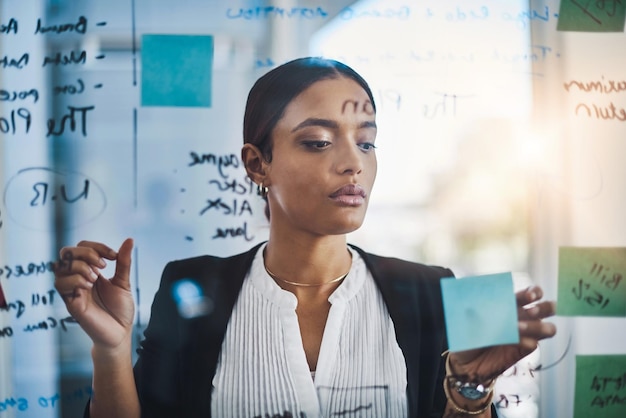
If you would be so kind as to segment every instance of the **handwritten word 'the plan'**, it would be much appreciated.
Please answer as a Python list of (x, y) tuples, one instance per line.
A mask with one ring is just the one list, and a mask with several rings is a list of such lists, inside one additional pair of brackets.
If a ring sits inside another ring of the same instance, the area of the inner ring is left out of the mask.
[[(47, 128), (46, 137), (57, 137), (64, 134), (78, 132), (84, 137), (88, 136), (87, 113), (95, 109), (95, 106), (87, 106), (79, 107), (67, 106), (68, 110), (66, 114), (61, 115), (59, 119), (51, 118), (47, 119)], [(13, 135), (22, 134), (28, 134), (31, 128), (32, 118), (31, 112), (26, 107), (21, 107), (17, 109), (13, 109), (7, 114), (0, 114), (0, 133)]]

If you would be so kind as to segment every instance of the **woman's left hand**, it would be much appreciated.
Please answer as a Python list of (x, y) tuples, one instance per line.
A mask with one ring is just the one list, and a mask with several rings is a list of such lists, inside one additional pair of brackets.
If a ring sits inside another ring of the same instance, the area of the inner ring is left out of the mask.
[(543, 320), (555, 314), (555, 303), (551, 301), (545, 301), (537, 302), (544, 296), (541, 287), (533, 286), (516, 293), (518, 316), (518, 323), (520, 339), (518, 344), (495, 346), (477, 349), (450, 353), (450, 365), (454, 375), (466, 377), (469, 381), (482, 382), (487, 382), (499, 375), (536, 349), (540, 340), (553, 337), (556, 333), (556, 326)]

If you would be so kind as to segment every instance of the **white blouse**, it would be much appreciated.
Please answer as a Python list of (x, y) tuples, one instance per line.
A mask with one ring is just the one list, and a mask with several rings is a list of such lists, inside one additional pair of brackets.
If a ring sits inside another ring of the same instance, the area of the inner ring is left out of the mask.
[(313, 379), (305, 356), (296, 312), (297, 300), (293, 294), (280, 288), (264, 269), (262, 246), (256, 255), (230, 318), (213, 383), (212, 400), (212, 416), (245, 418), (262, 417), (316, 417), (407, 417), (406, 380), (406, 363), (396, 340), (392, 321), (379, 291), (364, 262), (357, 252), (352, 250), (352, 265), (349, 274), (329, 298), (331, 305), (323, 336), (316, 370)]

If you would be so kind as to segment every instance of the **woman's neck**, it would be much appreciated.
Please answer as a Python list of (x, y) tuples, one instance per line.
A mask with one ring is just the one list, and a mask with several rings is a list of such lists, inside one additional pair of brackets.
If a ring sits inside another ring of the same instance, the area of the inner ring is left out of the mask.
[(351, 254), (347, 248), (345, 235), (329, 236), (321, 238), (317, 237), (280, 237), (271, 235), (265, 249), (264, 258), (266, 267), (278, 281), (286, 281), (306, 285), (323, 285), (347, 273), (351, 266)]

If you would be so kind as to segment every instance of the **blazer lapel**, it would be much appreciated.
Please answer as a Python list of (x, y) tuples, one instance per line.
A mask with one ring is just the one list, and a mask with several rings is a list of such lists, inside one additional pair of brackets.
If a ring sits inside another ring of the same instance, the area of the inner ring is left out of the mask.
[(187, 377), (184, 391), (188, 400), (184, 403), (191, 408), (183, 416), (194, 417), (209, 417), (211, 412), (210, 403), (212, 388), (212, 383), (216, 370), (222, 345), (230, 317), (247, 273), (260, 245), (259, 244), (247, 252), (228, 258), (209, 258), (203, 263), (200, 278), (205, 295), (213, 302), (213, 309), (210, 314), (189, 321), (188, 332), (194, 337), (187, 339), (190, 343), (182, 350), (181, 367), (183, 375)]

